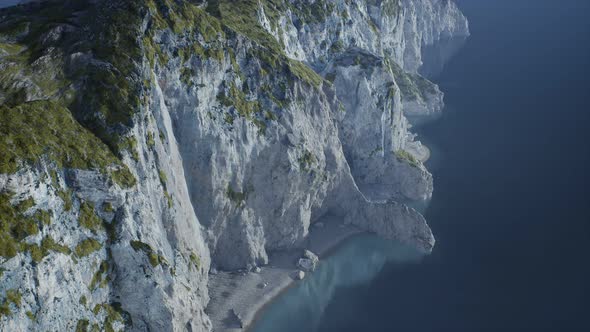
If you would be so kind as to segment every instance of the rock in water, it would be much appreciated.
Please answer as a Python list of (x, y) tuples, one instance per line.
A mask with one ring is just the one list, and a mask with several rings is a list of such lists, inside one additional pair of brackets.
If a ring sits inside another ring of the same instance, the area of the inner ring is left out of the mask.
[(314, 253), (309, 250), (305, 249), (303, 253), (303, 257), (314, 261), (317, 263), (319, 261), (319, 257)]
[(318, 263), (319, 263), (319, 259), (317, 255), (316, 255), (312, 252), (308, 250), (304, 250), (304, 252), (303, 257), (298, 260), (297, 266), (301, 268), (303, 270), (307, 272), (310, 272), (315, 271), (316, 268)]
[(309, 272), (314, 271), (316, 266), (315, 265), (312, 260), (304, 258), (300, 258), (298, 261), (297, 266), (303, 270), (307, 272)]
[(305, 277), (305, 272), (300, 270), (299, 270), (295, 272), (293, 278), (296, 280), (303, 280)]

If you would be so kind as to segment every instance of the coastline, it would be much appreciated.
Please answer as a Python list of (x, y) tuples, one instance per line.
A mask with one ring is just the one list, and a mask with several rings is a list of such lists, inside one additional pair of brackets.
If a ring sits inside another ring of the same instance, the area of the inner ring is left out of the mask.
[(408, 152), (421, 162), (424, 163), (428, 161), (430, 159), (431, 155), (431, 151), (429, 147), (425, 145), (420, 141), (414, 141), (412, 142), (408, 142), (406, 146), (406, 151)]
[[(210, 317), (214, 331), (249, 331), (260, 315), (268, 305), (285, 291), (298, 283), (293, 277), (294, 272), (298, 270), (296, 262), (301, 256), (303, 249), (309, 249), (320, 257), (320, 263), (345, 240), (355, 235), (365, 233), (365, 232), (351, 225), (343, 225), (338, 217), (329, 216), (319, 220), (325, 225), (322, 227), (312, 226), (309, 235), (300, 248), (270, 254), (268, 265), (261, 268), (260, 273), (250, 272), (220, 272), (209, 275), (209, 289), (210, 301), (205, 311)], [(234, 310), (241, 316), (243, 323), (243, 329), (239, 326), (238, 322), (232, 311)]]

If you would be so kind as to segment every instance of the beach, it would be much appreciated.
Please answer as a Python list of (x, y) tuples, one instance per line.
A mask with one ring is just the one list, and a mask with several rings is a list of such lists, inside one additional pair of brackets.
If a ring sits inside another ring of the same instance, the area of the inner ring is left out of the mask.
[[(261, 268), (260, 272), (218, 272), (209, 276), (209, 291), (210, 301), (205, 311), (210, 317), (214, 331), (245, 331), (252, 325), (258, 314), (268, 304), (290, 286), (295, 284), (294, 274), (299, 270), (296, 265), (297, 260), (302, 256), (304, 249), (308, 249), (320, 257), (320, 262), (324, 258), (344, 240), (363, 231), (351, 225), (343, 225), (338, 217), (325, 217), (310, 227), (309, 235), (300, 248), (282, 252), (277, 252), (269, 254), (269, 264)], [(235, 313), (241, 317), (243, 327), (241, 327)]]

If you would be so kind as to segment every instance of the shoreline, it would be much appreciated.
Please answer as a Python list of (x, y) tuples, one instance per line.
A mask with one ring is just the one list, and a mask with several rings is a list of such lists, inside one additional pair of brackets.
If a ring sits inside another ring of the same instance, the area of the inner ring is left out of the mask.
[[(254, 324), (260, 317), (264, 311), (275, 299), (297, 283), (292, 274), (299, 270), (296, 265), (297, 259), (301, 257), (303, 248), (310, 250), (320, 257), (320, 262), (336, 250), (346, 240), (351, 237), (365, 232), (353, 226), (341, 224), (340, 218), (329, 216), (317, 221), (324, 223), (323, 227), (312, 226), (308, 236), (299, 249), (294, 249), (269, 254), (269, 264), (261, 268), (260, 273), (250, 272), (219, 272), (215, 274), (210, 274), (208, 287), (210, 299), (209, 303), (205, 311), (210, 317), (214, 331), (251, 331)], [(240, 327), (236, 318), (233, 314), (233, 309), (241, 316), (244, 328)]]
[(422, 163), (425, 163), (430, 159), (431, 155), (431, 151), (429, 147), (425, 145), (420, 141), (414, 141), (406, 144), (406, 151), (408, 152), (412, 155), (418, 160)]

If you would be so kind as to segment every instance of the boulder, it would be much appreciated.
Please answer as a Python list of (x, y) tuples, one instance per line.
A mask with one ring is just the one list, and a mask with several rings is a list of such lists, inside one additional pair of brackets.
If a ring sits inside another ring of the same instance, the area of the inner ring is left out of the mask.
[(303, 257), (316, 261), (319, 261), (319, 257), (317, 255), (312, 252), (308, 250), (304, 250)]
[(298, 267), (307, 272), (310, 272), (315, 271), (316, 268), (318, 263), (319, 263), (319, 259), (317, 255), (316, 255), (312, 252), (308, 250), (304, 250), (303, 257), (298, 260), (297, 265)]
[(305, 275), (305, 272), (300, 270), (298, 271), (296, 271), (294, 275), (294, 279), (296, 280), (300, 280), (304, 279)]
[(303, 271), (310, 272), (314, 271), (316, 266), (315, 266), (313, 261), (310, 259), (304, 258), (300, 258), (297, 263), (297, 267), (301, 268)]

